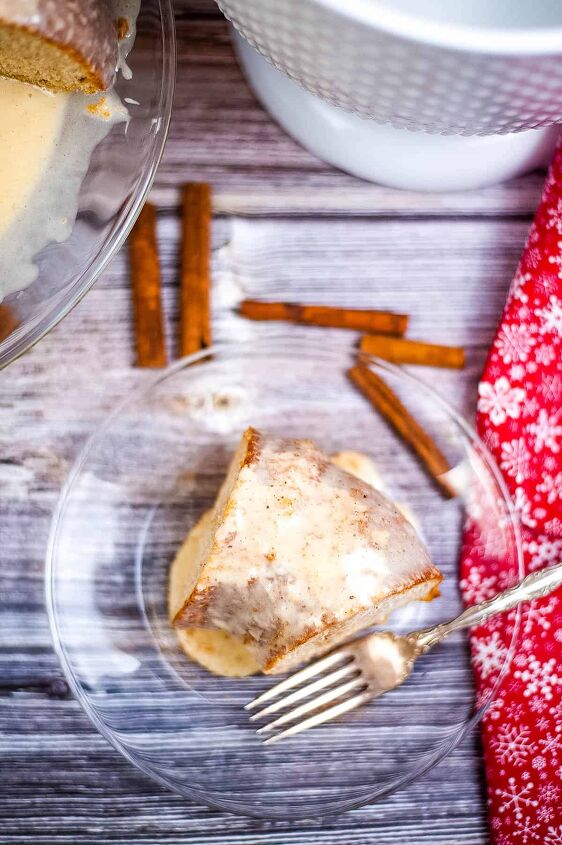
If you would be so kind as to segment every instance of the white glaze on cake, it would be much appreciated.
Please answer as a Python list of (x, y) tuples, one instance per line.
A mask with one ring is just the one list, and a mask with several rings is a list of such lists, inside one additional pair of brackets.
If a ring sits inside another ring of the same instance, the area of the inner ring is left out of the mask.
[(391, 502), (363, 481), (338, 468), (309, 441), (269, 438), (249, 429), (237, 453), (215, 509), (215, 522), (206, 547), (201, 548), (200, 576), (173, 622), (180, 627), (202, 626), (225, 630), (249, 646), (264, 671), (281, 671), (325, 649), (371, 623), (376, 616), (412, 599), (431, 596), (441, 577), (412, 527)]
[(25, 207), (33, 190), (41, 178), (54, 150), (55, 145), (59, 137), (66, 108), (66, 97), (54, 97), (47, 92), (10, 80), (0, 78), (0, 114), (4, 115), (0, 123), (0, 236), (7, 229), (21, 209)]
[[(3, 128), (0, 132), (0, 171), (10, 171), (10, 193), (14, 202), (0, 202), (0, 300), (8, 294), (28, 286), (39, 275), (34, 256), (48, 243), (65, 241), (71, 233), (77, 214), (79, 193), (94, 149), (115, 123), (127, 120), (127, 114), (118, 97), (110, 92), (103, 94), (104, 108), (91, 111), (87, 107), (101, 98), (78, 95), (50, 94), (12, 80), (0, 80), (0, 111), (3, 115)], [(25, 105), (31, 100), (35, 104), (41, 103), (41, 109), (28, 110)], [(24, 133), (26, 140), (18, 144), (18, 137), (10, 127)], [(53, 105), (50, 109), (42, 98), (50, 99)], [(43, 122), (38, 129), (39, 116)], [(14, 88), (20, 93), (14, 97)]]
[(141, 0), (113, 0), (113, 12), (115, 20), (122, 18), (127, 21), (127, 34), (119, 41), (118, 50), (118, 59), (117, 68), (126, 80), (132, 78), (132, 72), (127, 62), (128, 56), (134, 44), (136, 37), (136, 24), (140, 8), (140, 4)]
[[(175, 629), (181, 647), (188, 657), (213, 673), (221, 676), (238, 677), (250, 675), (259, 671), (259, 665), (255, 657), (243, 642), (224, 630), (208, 628)], [(170, 572), (168, 599), (169, 615), (171, 622), (185, 603), (185, 597), (191, 593), (197, 581), (201, 556), (201, 549), (213, 527), (213, 511), (207, 511), (190, 531), (174, 559)], [(371, 458), (363, 453), (347, 450), (330, 456), (333, 463), (381, 492), (385, 492), (382, 478)], [(396, 505), (416, 528), (412, 514), (404, 512), (404, 506)], [(371, 620), (371, 624), (380, 624), (386, 619)]]

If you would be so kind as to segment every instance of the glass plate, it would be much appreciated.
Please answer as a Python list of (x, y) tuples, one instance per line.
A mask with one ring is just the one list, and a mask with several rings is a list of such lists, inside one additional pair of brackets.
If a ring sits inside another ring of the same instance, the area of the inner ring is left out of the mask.
[(176, 53), (174, 20), (172, 0), (143, 0), (137, 22), (137, 38), (127, 61), (133, 73), (129, 80), (118, 74), (115, 89), (129, 110), (129, 122), (116, 124), (95, 150), (80, 191), (78, 214), (70, 237), (62, 243), (50, 243), (35, 257), (39, 272), (37, 279), (25, 289), (8, 295), (2, 302), (3, 318), (0, 322), (0, 368), (7, 365), (40, 339), (70, 311), (93, 284), (123, 243), (146, 198), (162, 155), (170, 121), (175, 81)]
[(98, 730), (141, 770), (183, 795), (232, 812), (264, 817), (299, 818), (338, 812), (382, 797), (427, 771), (451, 750), (491, 703), (498, 681), (513, 657), (518, 629), (488, 695), (475, 705), (466, 633), (458, 632), (419, 660), (412, 676), (402, 687), (338, 720), (267, 748), (260, 741), (242, 706), (276, 681), (271, 677), (228, 679), (213, 676), (183, 656), (166, 618), (167, 572), (178, 547), (199, 516), (212, 505), (241, 432), (249, 425), (285, 436), (314, 438), (327, 453), (353, 448), (373, 457), (392, 497), (411, 508), (437, 565), (445, 575), (439, 600), (413, 603), (392, 615), (387, 626), (400, 632), (428, 625), (458, 613), (462, 607), (458, 587), (458, 559), (467, 498), (475, 529), (506, 563), (511, 582), (523, 576), (517, 528), (501, 478), (484, 446), (466, 423), (428, 387), (404, 371), (382, 362), (372, 362), (462, 474), (467, 496), (445, 500), (408, 449), (349, 382), (345, 374), (353, 357), (321, 347), (314, 341), (270, 340), (218, 347), (179, 362), (127, 399), (88, 442), (68, 478), (54, 519), (47, 557), (47, 601), (54, 643), (71, 687)]

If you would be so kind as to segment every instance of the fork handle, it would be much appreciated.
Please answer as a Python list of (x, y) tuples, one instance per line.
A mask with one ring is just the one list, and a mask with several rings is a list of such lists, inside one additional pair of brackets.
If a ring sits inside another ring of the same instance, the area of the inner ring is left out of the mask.
[(456, 618), (436, 626), (413, 633), (410, 637), (416, 640), (417, 647), (422, 651), (427, 650), (454, 631), (481, 624), (493, 615), (512, 609), (522, 602), (546, 596), (562, 585), (562, 562), (554, 566), (532, 573), (515, 585), (490, 599), (468, 608)]

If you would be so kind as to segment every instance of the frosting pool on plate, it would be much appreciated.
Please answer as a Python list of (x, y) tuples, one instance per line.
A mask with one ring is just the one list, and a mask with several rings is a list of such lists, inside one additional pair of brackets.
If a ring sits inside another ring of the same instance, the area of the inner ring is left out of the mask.
[(61, 242), (69, 237), (77, 215), (79, 193), (94, 149), (115, 123), (127, 119), (127, 113), (114, 92), (88, 97), (82, 95), (52, 94), (17, 81), (0, 79), (0, 112), (3, 116), (0, 131), (0, 178), (3, 189), (0, 201), (0, 300), (9, 293), (22, 289), (34, 280), (39, 272), (33, 258), (48, 242)]
[[(37, 277), (38, 269), (34, 262), (35, 255), (50, 242), (62, 242), (70, 236), (78, 210), (80, 188), (88, 169), (93, 151), (114, 124), (128, 120), (127, 110), (113, 90), (95, 95), (52, 93), (17, 81), (0, 78), (0, 246), (0, 301), (8, 294), (23, 289)], [(120, 45), (119, 66), (125, 76), (131, 76), (125, 61), (135, 38), (135, 23), (140, 4), (138, 0), (114, 0), (113, 7), (115, 18), (125, 17), (128, 22), (127, 33)]]

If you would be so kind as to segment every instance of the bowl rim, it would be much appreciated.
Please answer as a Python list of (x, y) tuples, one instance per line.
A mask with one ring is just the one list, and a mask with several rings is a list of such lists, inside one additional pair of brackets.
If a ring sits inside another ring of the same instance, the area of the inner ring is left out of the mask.
[(316, 4), (353, 21), (408, 41), (445, 49), (465, 51), (469, 53), (527, 57), (562, 53), (562, 26), (508, 28), (449, 23), (445, 21), (430, 20), (421, 12), (408, 12), (395, 9), (382, 0), (375, 1), (371, 0), (311, 0)]
[(124, 243), (141, 211), (153, 183), (164, 152), (170, 125), (176, 82), (177, 48), (173, 0), (158, 0), (161, 18), (162, 62), (161, 97), (164, 113), (160, 116), (161, 130), (156, 137), (153, 159), (135, 190), (121, 224), (101, 247), (92, 261), (74, 280), (69, 290), (69, 296), (62, 308), (58, 308), (59, 295), (54, 297), (55, 302), (46, 315), (38, 319), (29, 330), (18, 333), (17, 329), (0, 343), (0, 370), (8, 366), (43, 339), (60, 321), (66, 317), (88, 292), (108, 266)]
[[(278, 354), (287, 355), (286, 337), (257, 338), (235, 343), (222, 342), (176, 361), (127, 393), (95, 429), (79, 451), (63, 485), (52, 518), (46, 551), (45, 570), (45, 599), (52, 644), (69, 686), (85, 713), (99, 733), (126, 759), (145, 775), (185, 798), (195, 800), (211, 808), (253, 818), (294, 821), (311, 818), (310, 809), (279, 813), (240, 805), (238, 801), (215, 798), (196, 786), (180, 786), (145, 762), (138, 759), (133, 751), (111, 731), (83, 690), (76, 678), (60, 634), (55, 601), (55, 562), (59, 532), (66, 505), (75, 482), (80, 475), (93, 449), (128, 405), (147, 395), (169, 377), (207, 359), (263, 344), (269, 353), (279, 340)], [(318, 806), (317, 816), (322, 817), (334, 815), (378, 801), (415, 781), (448, 756), (480, 721), (492, 704), (516, 654), (522, 615), (520, 604), (515, 609), (515, 620), (506, 658), (484, 704), (475, 704), (473, 713), (451, 736), (448, 742), (443, 741), (428, 758), (423, 766), (406, 776), (397, 778), (382, 789), (362, 790), (360, 794), (333, 801), (327, 811)], [(364, 356), (364, 360), (399, 378), (409, 381), (413, 387), (426, 393), (458, 426), (467, 439), (478, 446), (479, 454), (497, 485), (502, 497), (513, 533), (519, 581), (525, 574), (521, 531), (516, 511), (504, 479), (494, 458), (475, 430), (434, 388), (405, 369), (374, 356)], [(290, 351), (298, 358), (303, 346), (312, 353), (345, 360), (350, 351), (336, 347), (320, 349), (314, 340), (298, 338)]]

